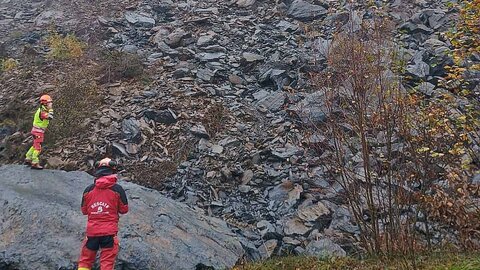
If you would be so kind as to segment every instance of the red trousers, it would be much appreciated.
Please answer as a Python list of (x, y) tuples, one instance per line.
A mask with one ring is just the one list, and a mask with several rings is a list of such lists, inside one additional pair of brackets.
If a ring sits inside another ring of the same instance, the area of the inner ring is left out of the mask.
[(33, 146), (35, 150), (40, 151), (41, 151), (42, 146), (40, 145), (43, 143), (44, 139), (44, 134), (45, 133), (41, 132), (32, 131), (33, 141)]
[(91, 270), (95, 261), (97, 252), (100, 248), (100, 270), (114, 270), (115, 260), (119, 250), (119, 244), (118, 240), (116, 236), (101, 236), (99, 237), (86, 237), (82, 244), (82, 248), (78, 264), (78, 269), (86, 269)]

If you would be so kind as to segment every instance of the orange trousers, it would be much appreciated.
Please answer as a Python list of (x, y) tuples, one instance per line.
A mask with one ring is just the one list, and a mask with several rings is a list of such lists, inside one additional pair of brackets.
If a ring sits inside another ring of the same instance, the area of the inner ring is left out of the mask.
[(116, 236), (101, 236), (99, 237), (86, 237), (82, 244), (82, 248), (78, 264), (78, 270), (90, 270), (95, 262), (97, 251), (100, 250), (100, 270), (113, 270), (114, 268), (116, 257), (118, 253), (119, 249), (119, 244), (118, 240)]

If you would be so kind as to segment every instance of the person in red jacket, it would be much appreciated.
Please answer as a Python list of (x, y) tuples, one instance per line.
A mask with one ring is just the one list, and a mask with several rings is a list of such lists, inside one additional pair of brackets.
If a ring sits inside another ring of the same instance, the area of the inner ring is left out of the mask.
[(86, 238), (82, 244), (82, 248), (78, 265), (78, 270), (90, 270), (95, 261), (97, 251), (101, 248), (100, 259), (100, 266), (101, 270), (113, 270), (116, 258), (119, 248), (117, 236), (118, 228), (119, 214), (126, 214), (128, 211), (128, 201), (124, 189), (117, 183), (116, 166), (116, 162), (106, 158), (96, 163), (96, 178), (94, 184), (87, 187), (83, 193), (81, 208), (83, 214), (88, 215), (88, 219), (86, 231)]

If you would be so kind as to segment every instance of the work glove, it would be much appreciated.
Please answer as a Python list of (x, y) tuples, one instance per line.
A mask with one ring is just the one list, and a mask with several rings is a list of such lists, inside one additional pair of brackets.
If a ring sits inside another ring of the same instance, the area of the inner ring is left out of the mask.
[(51, 120), (53, 119), (53, 111), (51, 108), (48, 112), (47, 117), (50, 121)]

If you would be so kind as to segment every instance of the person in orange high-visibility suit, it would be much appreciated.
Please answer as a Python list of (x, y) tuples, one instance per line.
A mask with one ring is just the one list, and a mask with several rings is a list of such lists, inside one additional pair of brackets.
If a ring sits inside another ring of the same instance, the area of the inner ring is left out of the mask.
[(48, 95), (42, 95), (40, 98), (40, 106), (34, 114), (33, 125), (31, 132), (31, 134), (33, 137), (33, 144), (30, 148), (26, 154), (25, 163), (31, 165), (31, 169), (42, 169), (44, 168), (40, 165), (39, 158), (42, 148), (42, 144), (44, 140), (44, 134), (49, 124), (49, 121), (53, 119), (52, 98)]

